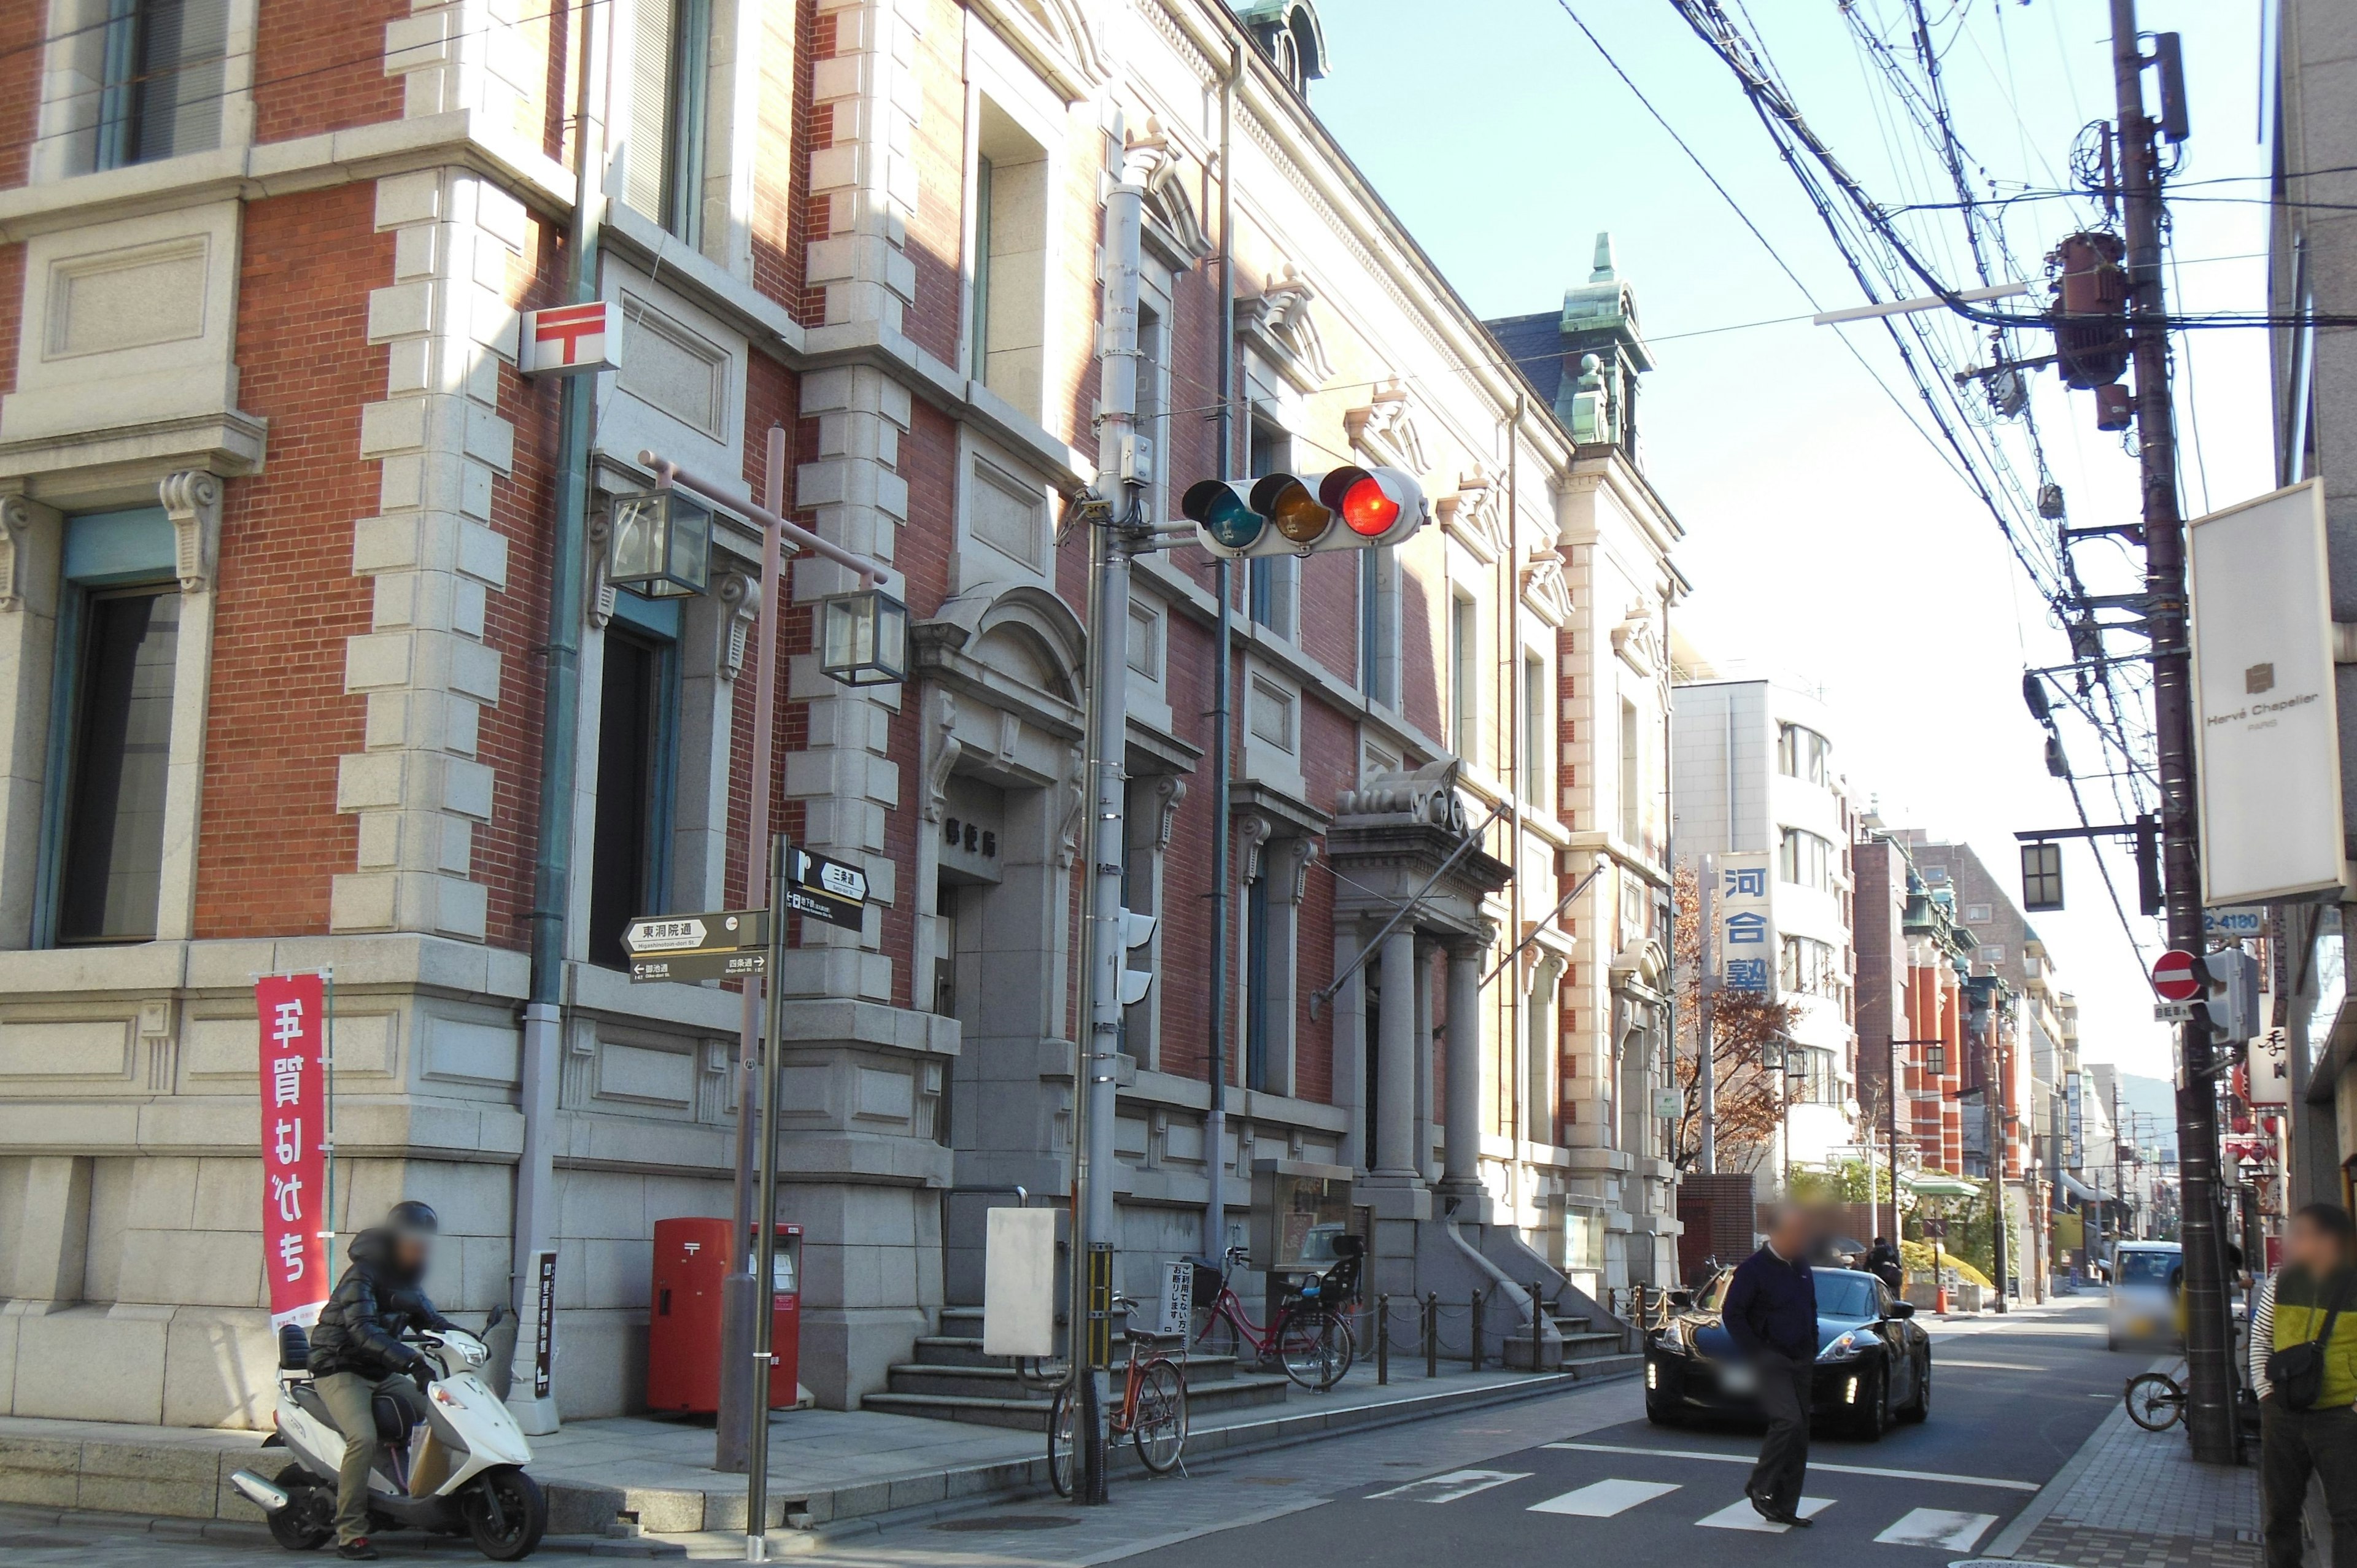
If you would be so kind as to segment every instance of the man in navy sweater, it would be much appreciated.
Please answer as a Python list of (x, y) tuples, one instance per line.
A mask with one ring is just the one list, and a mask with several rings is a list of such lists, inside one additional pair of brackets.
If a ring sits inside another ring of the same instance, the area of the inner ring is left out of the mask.
[(1811, 1223), (1799, 1208), (1788, 1208), (1779, 1216), (1765, 1245), (1737, 1267), (1722, 1305), (1722, 1322), (1738, 1354), (1756, 1372), (1759, 1402), (1770, 1421), (1760, 1458), (1745, 1491), (1760, 1516), (1773, 1523), (1807, 1528), (1813, 1522), (1799, 1514), (1807, 1458), (1812, 1387), (1819, 1341), (1813, 1275), (1807, 1258)]

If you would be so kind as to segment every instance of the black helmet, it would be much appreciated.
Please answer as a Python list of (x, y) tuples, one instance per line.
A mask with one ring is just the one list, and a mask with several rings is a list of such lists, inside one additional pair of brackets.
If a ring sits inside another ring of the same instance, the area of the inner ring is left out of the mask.
[(384, 1227), (397, 1235), (411, 1236), (433, 1236), (438, 1232), (438, 1217), (429, 1205), (418, 1200), (405, 1200), (393, 1206), (386, 1213)]

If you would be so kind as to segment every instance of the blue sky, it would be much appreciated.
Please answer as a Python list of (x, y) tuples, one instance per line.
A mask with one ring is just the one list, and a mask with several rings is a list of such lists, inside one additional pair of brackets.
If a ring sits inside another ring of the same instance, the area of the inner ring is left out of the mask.
[[(1549, 309), (1587, 273), (1595, 232), (1609, 229), (1657, 359), (1640, 408), (1648, 473), (1689, 531), (1678, 562), (1696, 586), (1680, 624), (1716, 662), (1792, 672), (1822, 688), (1840, 717), (1843, 770), (1893, 822), (1968, 840), (2000, 878), (2013, 881), (2013, 831), (2076, 821), (2019, 695), (2022, 669), (2068, 659), (2064, 639), (1986, 510), (1841, 339), (1917, 408), (1881, 327), (1813, 328), (1809, 302), (1554, 0), (1321, 0), (1332, 73), (1311, 95), (1319, 114), (1474, 309), (1487, 317)], [(1930, 5), (1949, 95), (1977, 190), (2054, 189), (2068, 183), (2072, 139), (2113, 105), (2104, 0), (1939, 0)], [(2174, 212), (2178, 308), (2255, 308), (2264, 303), (2265, 182), (2267, 149), (2256, 139), (2261, 44), (2256, 0), (2145, 0), (2141, 26), (2183, 31), (2192, 118)], [(1826, 308), (1864, 298), (1728, 73), (1663, 0), (1567, 0)], [(1808, 120), (1882, 203), (1953, 200), (1945, 174), (1831, 0), (1749, 0), (1749, 19)], [(2185, 508), (2189, 516), (2273, 488), (2265, 332), (2197, 332), (2178, 358)], [(2170, 1046), (2151, 1017), (2139, 960), (2083, 848), (2066, 851), (2069, 908), (2035, 918), (2082, 1005), (2086, 1057), (2166, 1075)], [(2074, 526), (2134, 521), (2136, 468), (2116, 437), (2094, 430), (2092, 400), (2038, 375), (2031, 405)], [(2018, 200), (2007, 206), (2006, 241), (2034, 285), (2046, 250), (2090, 216), (2086, 202)], [(1959, 286), (1975, 282), (1953, 213), (1910, 218), (1911, 231)], [(2095, 743), (2083, 729), (2065, 736), (2094, 821), (2120, 820)], [(2081, 570), (2097, 592), (2129, 586), (2125, 552), (2080, 545)], [(1856, 0), (1857, 11), (1904, 51), (1905, 0)], [(2154, 924), (2134, 914), (2134, 870), (2122, 854), (2112, 863), (2137, 939), (2156, 951)]]

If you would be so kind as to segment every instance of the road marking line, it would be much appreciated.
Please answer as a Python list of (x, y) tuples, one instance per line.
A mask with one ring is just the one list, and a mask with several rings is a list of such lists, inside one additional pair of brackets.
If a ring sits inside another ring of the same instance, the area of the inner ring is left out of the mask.
[[(1749, 1499), (1746, 1498), (1695, 1521), (1697, 1527), (1762, 1533), (1786, 1533), (1791, 1526), (1772, 1522), (1760, 1516)], [(1797, 1510), (1801, 1518), (1813, 1519), (1833, 1504), (1834, 1498), (1803, 1496)]]
[[(1854, 1466), (1811, 1461), (1809, 1468), (1815, 1471), (1978, 1487), (2036, 1493), (2041, 1487), (2037, 1482), (1875, 1466)], [(1572, 1442), (1561, 1442), (1542, 1445), (1550, 1449), (1607, 1453), (1707, 1461), (1752, 1466), (1757, 1461), (1753, 1455)]]
[(1679, 1485), (1614, 1478), (1600, 1481), (1531, 1506), (1526, 1511), (1534, 1511), (1596, 1518), (1611, 1518), (1647, 1501), (1680, 1489)]
[(1982, 1536), (1995, 1522), (1997, 1516), (1916, 1508), (1874, 1538), (1876, 1542), (1944, 1549), (1970, 1552)]
[(1962, 1368), (1976, 1369), (1989, 1369), (2025, 1372), (2048, 1372), (2056, 1369), (2031, 1364), (1936, 1358), (1933, 1365), (1940, 1368)]
[(1529, 1473), (1513, 1473), (1468, 1468), (1426, 1478), (1370, 1495), (1369, 1500), (1382, 1498), (1432, 1503), (1450, 1502), (1498, 1486), (1526, 1478)]

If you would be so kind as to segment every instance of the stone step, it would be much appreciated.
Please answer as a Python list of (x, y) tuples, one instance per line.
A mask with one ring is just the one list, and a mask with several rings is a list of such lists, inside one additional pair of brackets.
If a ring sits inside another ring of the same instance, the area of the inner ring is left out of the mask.
[[(861, 1408), (907, 1415), (1043, 1432), (1048, 1428), (1049, 1399), (938, 1391), (907, 1391), (902, 1381), (903, 1372), (930, 1373), (953, 1369), (904, 1366), (891, 1368), (892, 1391), (864, 1396)], [(1245, 1375), (1210, 1381), (1189, 1380), (1189, 1414), (1284, 1403), (1289, 1384), (1286, 1378)]]
[(1580, 1359), (1620, 1354), (1624, 1337), (1619, 1333), (1575, 1333), (1562, 1334), (1564, 1359)]
[[(1024, 1380), (1015, 1368), (1000, 1365), (947, 1364), (928, 1360), (896, 1365), (888, 1369), (890, 1391), (947, 1394), (1046, 1401), (1052, 1397), (1052, 1389)], [(1184, 1374), (1190, 1389), (1221, 1385), (1240, 1375), (1233, 1357), (1202, 1357), (1183, 1363)]]
[[(925, 1368), (1010, 1370), (1014, 1365), (1009, 1358), (985, 1354), (981, 1338), (961, 1336), (922, 1336), (915, 1341), (915, 1363)], [(1199, 1354), (1178, 1359), (1186, 1368), (1190, 1381), (1224, 1379), (1237, 1370), (1234, 1356)]]

